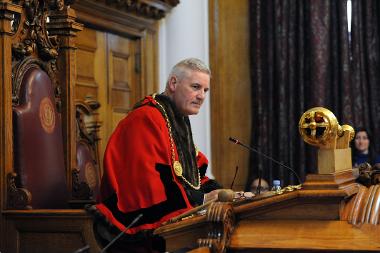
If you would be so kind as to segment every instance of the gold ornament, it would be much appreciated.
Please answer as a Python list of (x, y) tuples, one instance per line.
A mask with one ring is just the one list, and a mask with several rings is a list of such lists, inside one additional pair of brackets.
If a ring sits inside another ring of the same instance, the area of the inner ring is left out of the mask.
[(351, 126), (347, 125), (340, 125), (337, 119), (333, 113), (329, 110), (325, 108), (321, 107), (315, 107), (306, 111), (301, 117), (299, 123), (299, 131), (302, 137), (305, 142), (314, 146), (321, 147), (325, 147), (333, 145), (339, 137), (343, 137), (346, 132), (348, 136), (347, 142), (345, 146), (349, 147), (349, 143), (354, 137), (354, 130)]
[(314, 107), (305, 112), (302, 116), (299, 122), (299, 131), (304, 141), (311, 145), (317, 146), (324, 145), (332, 140), (337, 134), (339, 124), (335, 116), (332, 112), (325, 108), (321, 107)]
[(173, 164), (174, 171), (177, 176), (181, 177), (183, 172), (183, 170), (181, 165), (179, 161), (174, 161)]

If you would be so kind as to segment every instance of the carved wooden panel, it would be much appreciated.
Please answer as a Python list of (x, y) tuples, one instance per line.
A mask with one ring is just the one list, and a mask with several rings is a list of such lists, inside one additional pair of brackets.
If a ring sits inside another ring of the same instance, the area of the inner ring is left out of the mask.
[(110, 116), (107, 121), (112, 123), (108, 130), (113, 130), (121, 119), (126, 115), (136, 101), (137, 93), (136, 88), (141, 85), (138, 79), (138, 76), (135, 70), (135, 66), (136, 42), (132, 40), (115, 35), (109, 34), (107, 37), (108, 50), (107, 54), (108, 56), (109, 78), (108, 82), (109, 86), (109, 99), (111, 107)]
[(89, 29), (85, 29), (78, 34), (77, 65), (76, 90), (76, 99), (82, 99), (89, 96), (96, 98), (98, 95), (98, 84), (95, 78), (95, 66), (98, 54), (98, 43), (96, 33), (96, 31)]
[(94, 253), (100, 251), (92, 231), (92, 217), (87, 215), (84, 210), (30, 210), (28, 211), (8, 211), (4, 214), (5, 218), (5, 225), (7, 233), (3, 234), (5, 247), (3, 252), (22, 253), (41, 253), (45, 252), (64, 253), (70, 253), (84, 247), (86, 244), (90, 246), (90, 250), (85, 252)]
[(141, 43), (137, 45), (140, 53), (138, 53), (136, 58), (141, 62), (141, 69), (138, 70), (138, 72), (141, 72), (141, 80), (143, 84), (140, 88), (141, 94), (151, 94), (158, 91), (158, 81), (156, 78), (158, 74), (156, 61), (158, 57), (157, 50), (158, 44), (154, 42), (158, 41), (158, 37), (157, 33), (147, 31), (145, 35), (144, 39), (142, 39)]
[(84, 101), (76, 101), (77, 138), (76, 149), (77, 166), (73, 173), (73, 179), (72, 196), (74, 200), (71, 204), (77, 206), (79, 206), (96, 201), (100, 185), (100, 175), (98, 141), (99, 141), (98, 132), (101, 125), (98, 119), (98, 114), (97, 110), (100, 105), (98, 101), (92, 99), (88, 99)]

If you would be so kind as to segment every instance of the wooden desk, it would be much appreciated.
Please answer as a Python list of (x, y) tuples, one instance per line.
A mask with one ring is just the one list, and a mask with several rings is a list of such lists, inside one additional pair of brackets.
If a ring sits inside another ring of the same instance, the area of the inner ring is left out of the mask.
[(226, 204), (231, 207), (224, 209), (234, 215), (224, 215), (220, 208), (214, 215), (199, 216), (160, 227), (154, 232), (165, 238), (169, 251), (187, 247), (193, 247), (198, 243), (200, 247), (212, 245), (210, 252), (267, 252), (380, 252), (380, 228), (379, 224), (380, 216), (380, 185), (375, 185), (367, 188), (352, 181), (347, 175), (335, 176), (332, 181), (328, 181), (325, 175), (320, 177), (316, 181), (304, 183), (304, 189), (285, 193), (280, 195), (270, 194), (258, 196), (249, 201)]

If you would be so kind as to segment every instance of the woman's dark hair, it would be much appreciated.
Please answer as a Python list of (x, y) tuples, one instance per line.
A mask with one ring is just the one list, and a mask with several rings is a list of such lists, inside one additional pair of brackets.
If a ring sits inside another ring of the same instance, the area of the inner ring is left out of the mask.
[(351, 142), (352, 158), (352, 162), (354, 165), (356, 157), (356, 156), (361, 153), (356, 149), (355, 142), (355, 140), (357, 133), (361, 132), (365, 132), (369, 141), (368, 155), (369, 155), (368, 163), (372, 165), (375, 160), (375, 153), (374, 148), (371, 148), (371, 136), (369, 132), (366, 128), (362, 127), (359, 127), (355, 129), (355, 135), (352, 141)]

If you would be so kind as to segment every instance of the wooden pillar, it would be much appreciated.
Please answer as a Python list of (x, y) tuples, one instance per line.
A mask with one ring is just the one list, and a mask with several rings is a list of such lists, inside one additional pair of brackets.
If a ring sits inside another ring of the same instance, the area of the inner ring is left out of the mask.
[(225, 188), (229, 188), (232, 182), (234, 176), (236, 165), (239, 169), (233, 188), (235, 190), (243, 190), (247, 182), (247, 178), (250, 167), (249, 160), (250, 152), (243, 148), (235, 145), (228, 141), (228, 137), (234, 137), (246, 143), (250, 143), (251, 135), (252, 131), (251, 124), (257, 124), (251, 117), (251, 89), (249, 55), (249, 0), (240, 1), (226, 0), (209, 0), (210, 64), (212, 74), (210, 94), (211, 112), (212, 168), (212, 172), (218, 182), (222, 184)]
[[(13, 170), (13, 150), (12, 127), (12, 82), (11, 78), (12, 68), (12, 43), (11, 39), (12, 31), (11, 22), (14, 18), (14, 14), (21, 13), (22, 7), (18, 5), (12, 4), (10, 0), (2, 0), (0, 3), (0, 64), (1, 68), (0, 81), (0, 187), (1, 185), (0, 194), (0, 234), (2, 235), (6, 232), (4, 226), (3, 210), (5, 209), (7, 201), (7, 187), (6, 178), (7, 174)], [(0, 251), (2, 251), (4, 246), (4, 242), (0, 240)]]
[(72, 189), (72, 172), (75, 167), (76, 169), (76, 143), (75, 102), (76, 59), (76, 47), (75, 43), (76, 33), (83, 29), (83, 25), (76, 22), (76, 15), (74, 9), (66, 6), (61, 10), (56, 10), (49, 13), (50, 20), (47, 26), (50, 35), (55, 35), (58, 37), (59, 45), (59, 49), (57, 62), (58, 70), (58, 80), (61, 88), (62, 110), (62, 122), (65, 157), (66, 172), (68, 189), (71, 193)]

